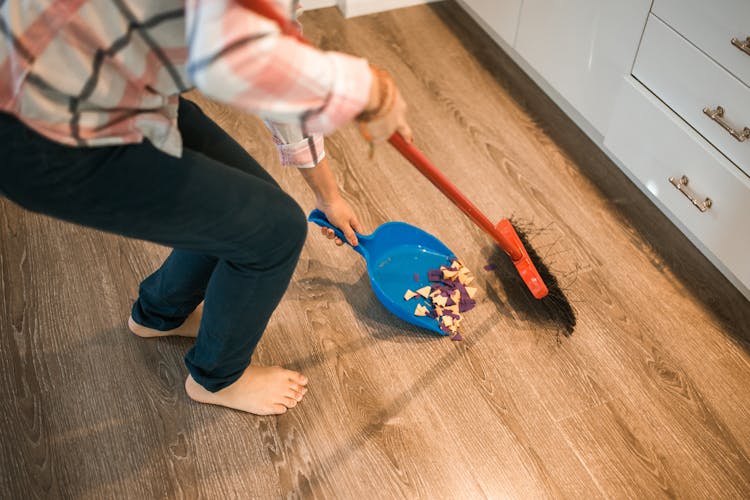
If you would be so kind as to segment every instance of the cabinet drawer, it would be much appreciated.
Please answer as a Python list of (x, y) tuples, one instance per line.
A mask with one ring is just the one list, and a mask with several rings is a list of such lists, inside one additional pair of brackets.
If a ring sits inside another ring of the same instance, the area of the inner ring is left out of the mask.
[(733, 38), (743, 42), (750, 34), (750, 3), (746, 0), (674, 0), (655, 0), (652, 9), (654, 14), (748, 86), (750, 86), (750, 55), (742, 51), (731, 42)]
[(750, 89), (697, 49), (655, 16), (651, 15), (648, 20), (632, 74), (744, 171), (750, 175), (750, 138), (741, 142), (736, 139), (717, 122), (713, 120), (702, 111), (707, 107), (715, 111), (719, 105), (724, 109), (723, 121), (740, 133), (747, 126), (750, 130)]
[[(604, 142), (605, 147), (622, 162), (636, 180), (660, 203), (667, 214), (685, 228), (727, 268), (746, 288), (750, 288), (750, 225), (747, 220), (750, 213), (750, 179), (746, 176), (635, 80), (628, 78), (618, 97), (612, 121)], [(688, 198), (670, 183), (669, 176), (679, 179), (683, 175), (689, 179), (688, 187), (701, 202), (708, 196), (713, 204), (704, 213), (695, 207)]]

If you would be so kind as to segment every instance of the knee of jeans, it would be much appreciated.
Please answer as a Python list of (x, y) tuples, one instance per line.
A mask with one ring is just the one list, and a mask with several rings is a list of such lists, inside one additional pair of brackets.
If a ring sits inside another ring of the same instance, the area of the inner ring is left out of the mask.
[(297, 202), (288, 196), (287, 202), (281, 212), (282, 221), (280, 222), (280, 226), (285, 228), (286, 235), (284, 239), (291, 253), (294, 253), (297, 257), (301, 251), (307, 236), (308, 224), (306, 216), (302, 209)]
[(262, 259), (268, 266), (297, 260), (304, 244), (307, 233), (307, 222), (305, 214), (295, 200), (283, 192), (281, 195), (273, 201), (264, 217), (264, 228), (259, 234), (253, 231), (253, 240), (244, 242), (243, 247), (251, 250), (257, 256), (259, 251)]

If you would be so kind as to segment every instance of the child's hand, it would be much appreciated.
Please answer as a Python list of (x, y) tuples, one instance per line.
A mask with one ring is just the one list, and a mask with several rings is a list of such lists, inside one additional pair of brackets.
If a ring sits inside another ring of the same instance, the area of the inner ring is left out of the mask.
[(369, 100), (363, 112), (357, 117), (362, 135), (369, 143), (374, 144), (387, 141), (394, 132), (399, 132), (407, 142), (413, 142), (413, 134), (406, 118), (407, 106), (398, 88), (389, 74), (385, 71), (371, 66), (372, 78)]
[[(347, 202), (342, 197), (337, 198), (323, 202), (319, 202), (317, 208), (324, 212), (327, 218), (332, 224), (343, 232), (347, 240), (352, 246), (356, 246), (358, 242), (354, 231), (362, 233), (362, 228), (355, 214)], [(329, 239), (335, 240), (336, 245), (340, 246), (344, 243), (340, 238), (336, 237), (332, 229), (322, 227), (320, 232)]]

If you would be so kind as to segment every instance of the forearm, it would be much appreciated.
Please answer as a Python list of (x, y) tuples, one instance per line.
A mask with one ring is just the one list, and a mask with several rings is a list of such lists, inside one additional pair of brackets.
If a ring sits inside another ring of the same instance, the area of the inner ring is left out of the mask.
[[(353, 246), (358, 245), (357, 232), (362, 232), (362, 228), (356, 216), (349, 205), (340, 194), (335, 177), (325, 157), (314, 168), (300, 169), (300, 172), (316, 196), (316, 207), (324, 212), (330, 223), (341, 230), (345, 239)], [(330, 238), (335, 239), (337, 244), (342, 244), (342, 239), (335, 238), (333, 230), (323, 228), (322, 232)]]
[(304, 117), (306, 133), (329, 133), (353, 119), (367, 107), (373, 75), (366, 60), (340, 53), (321, 51), (282, 34), (274, 23), (244, 8), (237, 2), (229, 0), (199, 3), (193, 0), (186, 4), (187, 23), (190, 28), (188, 70), (191, 82), (206, 95), (267, 119), (282, 122), (300, 123)]
[(314, 168), (301, 168), (299, 171), (315, 195), (317, 205), (326, 205), (340, 198), (340, 193), (335, 176), (329, 165), (328, 158), (324, 157)]

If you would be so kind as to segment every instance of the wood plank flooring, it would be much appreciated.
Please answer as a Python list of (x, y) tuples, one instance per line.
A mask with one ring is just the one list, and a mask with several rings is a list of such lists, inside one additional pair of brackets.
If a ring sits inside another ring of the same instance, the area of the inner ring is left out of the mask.
[[(482, 292), (478, 307), (467, 316), (462, 344), (421, 332), (393, 319), (373, 297), (360, 256), (345, 248), (338, 248), (312, 231), (291, 285), (256, 353), (257, 362), (298, 368), (311, 378), (310, 391), (300, 406), (281, 417), (256, 417), (190, 402), (182, 390), (189, 339), (137, 339), (124, 325), (139, 282), (167, 256), (166, 248), (104, 234), (32, 214), (0, 199), (0, 479), (1, 498), (448, 498), (625, 497), (748, 498), (750, 484), (750, 305), (454, 3), (443, 2), (344, 21), (334, 8), (305, 13), (306, 34), (321, 46), (365, 56), (392, 72), (407, 98), (418, 145), (493, 220), (513, 214), (542, 229), (532, 240), (560, 278), (578, 313), (578, 324), (571, 338), (559, 338), (557, 324), (529, 297), (487, 238), (388, 146), (378, 148), (373, 160), (353, 126), (328, 138), (328, 151), (343, 191), (369, 231), (388, 220), (405, 220), (439, 236), (474, 270)], [(194, 95), (207, 111), (257, 157), (307, 211), (314, 201), (297, 172), (280, 167), (267, 133), (260, 121)], [(496, 272), (482, 271), (488, 261), (500, 265)]]

